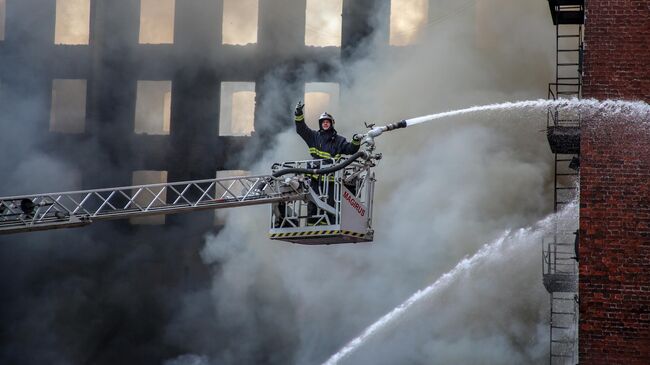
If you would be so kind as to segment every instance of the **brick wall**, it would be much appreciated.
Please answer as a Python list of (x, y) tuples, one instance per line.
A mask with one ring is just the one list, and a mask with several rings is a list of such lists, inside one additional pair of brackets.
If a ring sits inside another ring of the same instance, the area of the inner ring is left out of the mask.
[(587, 11), (585, 25), (584, 93), (586, 97), (595, 97), (600, 99), (617, 98), (650, 100), (650, 1), (646, 0), (585, 0)]
[[(650, 126), (641, 122), (617, 118), (585, 121), (581, 129), (580, 286), (580, 364), (650, 364)], [(614, 0), (604, 1), (586, 0), (587, 11), (585, 29), (584, 87), (582, 95), (586, 98), (643, 100), (650, 103), (650, 0)]]

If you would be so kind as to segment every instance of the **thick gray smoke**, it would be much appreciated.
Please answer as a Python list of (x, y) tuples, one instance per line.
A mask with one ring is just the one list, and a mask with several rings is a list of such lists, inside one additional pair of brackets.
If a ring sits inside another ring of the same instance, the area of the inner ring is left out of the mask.
[[(463, 360), (472, 363), (531, 363), (544, 348), (543, 343), (534, 342), (535, 336), (529, 336), (531, 328), (520, 325), (526, 321), (531, 321), (540, 316), (539, 307), (531, 306), (531, 312), (526, 313), (516, 309), (527, 302), (529, 297), (538, 295), (539, 286), (524, 286), (524, 282), (531, 280), (529, 276), (511, 277), (512, 271), (529, 272), (526, 268), (533, 264), (530, 252), (546, 237), (554, 233), (558, 223), (563, 229), (573, 227), (577, 222), (577, 204), (574, 202), (557, 214), (551, 215), (528, 228), (506, 232), (494, 241), (484, 245), (475, 254), (460, 261), (453, 269), (441, 276), (431, 285), (419, 291), (368, 328), (364, 332), (327, 360), (326, 365), (341, 363), (365, 363), (372, 359), (372, 363), (390, 363), (404, 362), (403, 358), (414, 360), (425, 354), (434, 363), (456, 363), (458, 357), (456, 350), (472, 345), (472, 351), (463, 355)], [(396, 329), (404, 326), (408, 324), (410, 341), (405, 341)], [(468, 291), (478, 292), (479, 301), (469, 302), (463, 299)], [(438, 307), (443, 308), (444, 316), (423, 316), (426, 312)], [(486, 284), (497, 281), (502, 284), (499, 290), (491, 290), (492, 285)], [(514, 358), (503, 361), (503, 352), (511, 353)], [(483, 313), (486, 307), (500, 309), (489, 313)], [(514, 353), (510, 349), (514, 341), (519, 350)], [(497, 270), (506, 266), (510, 270)], [(467, 324), (459, 328), (458, 323)], [(505, 294), (509, 300), (502, 300)], [(471, 320), (466, 320), (469, 312)], [(513, 318), (519, 312), (520, 317)], [(540, 331), (545, 326), (540, 324)], [(423, 343), (422, 338), (429, 339)], [(447, 351), (450, 346), (453, 350)]]
[[(176, 279), (185, 276), (185, 269), (178, 253), (182, 252), (190, 225), (151, 228), (109, 223), (88, 229), (66, 230), (0, 236), (0, 265), (2, 300), (0, 340), (0, 364), (94, 364), (135, 363), (150, 363), (153, 359), (168, 358), (178, 353), (161, 340), (167, 319), (181, 291), (188, 289)], [(85, 78), (84, 70), (70, 74), (61, 73), (61, 56), (69, 53), (68, 62), (83, 53), (74, 46), (53, 53), (52, 39), (44, 39), (54, 27), (54, 2), (9, 1), (7, 5), (7, 36), (0, 46), (0, 172), (0, 192), (1, 196), (81, 189), (82, 182), (87, 188), (129, 184), (131, 166), (120, 166), (115, 162), (138, 160), (128, 148), (105, 149), (97, 135), (116, 141), (128, 140), (124, 131), (108, 128), (102, 133), (73, 136), (49, 132), (51, 78)], [(104, 47), (116, 50), (122, 41), (117, 35), (131, 19), (107, 18), (121, 24)], [(127, 106), (111, 104), (109, 114), (118, 119), (133, 118)], [(130, 89), (119, 82), (111, 87), (111, 97), (128, 96)], [(128, 13), (139, 14), (136, 1), (123, 1), (121, 9)], [(129, 52), (115, 52), (101, 61), (109, 64)], [(90, 124), (112, 126), (113, 121), (104, 119), (99, 123), (91, 123), (100, 115), (89, 115)], [(109, 2), (95, 1), (98, 8)], [(84, 177), (92, 181), (80, 181), (85, 166)], [(168, 244), (176, 237), (179, 245)], [(96, 102), (89, 96), (88, 106)], [(101, 100), (106, 105), (113, 100)]]
[[(437, 121), (382, 136), (377, 142), (385, 157), (378, 166), (375, 219), (376, 239), (373, 244), (320, 247), (305, 247), (266, 240), (267, 206), (227, 211), (227, 225), (217, 236), (209, 236), (200, 256), (213, 273), (211, 289), (204, 290), (177, 282), (187, 268), (178, 255), (192, 238), (186, 221), (157, 230), (104, 224), (87, 231), (75, 230), (3, 237), (1, 242), (3, 301), (0, 362), (21, 364), (148, 363), (167, 358), (166, 365), (251, 364), (314, 364), (325, 360), (366, 327), (417, 290), (431, 283), (481, 246), (509, 229), (528, 226), (550, 211), (551, 156), (543, 133), (543, 111), (482, 115)], [(347, 137), (363, 130), (362, 121), (382, 123), (477, 104), (545, 97), (545, 84), (552, 78), (553, 32), (545, 2), (534, 0), (431, 1), (431, 19), (421, 42), (413, 47), (388, 49), (372, 39), (358, 48), (365, 57), (343, 65), (334, 60), (330, 77), (322, 81), (322, 67), (308, 65), (294, 69), (295, 44), (281, 39), (268, 51), (279, 66), (257, 85), (266, 97), (257, 101), (257, 134), (281, 131), (252, 170), (267, 173), (272, 162), (308, 158), (307, 149), (292, 129), (285, 130), (293, 117), (288, 105), (297, 101), (305, 82), (341, 80), (341, 103), (336, 128)], [(349, 361), (360, 364), (389, 363), (545, 363), (547, 298), (541, 285), (540, 251), (534, 248), (494, 260), (474, 280), (464, 281), (358, 352)], [(12, 86), (0, 85), (2, 195), (78, 188), (75, 167), (47, 151), (61, 149), (86, 151), (80, 165), (99, 169), (95, 179), (109, 181), (130, 175), (130, 167), (112, 163), (141, 159), (127, 146), (90, 140), (62, 145), (38, 121), (47, 121), (49, 98), (29, 93), (44, 77), (21, 65), (45, 62), (42, 43), (27, 23), (22, 30), (11, 28), (22, 49), (0, 48), (6, 68), (0, 74)], [(104, 38), (108, 62), (101, 74), (111, 100), (92, 100), (107, 117), (98, 124), (106, 140), (129, 133), (119, 121), (130, 116), (128, 106), (111, 102), (135, 98), (135, 89), (121, 86), (131, 78), (111, 66), (136, 59), (138, 52), (123, 45), (138, 15), (137, 0), (124, 0), (115, 8), (96, 1), (105, 18), (93, 25), (116, 36)], [(263, 8), (279, 17), (278, 26), (296, 30), (304, 10), (302, 0), (279, 0)], [(208, 35), (215, 23), (211, 15), (195, 11), (176, 15), (204, 31)], [(187, 59), (208, 65), (203, 47), (186, 47), (189, 53), (175, 55), (180, 65)], [(14, 15), (28, 13), (29, 4), (13, 1)], [(32, 9), (48, 25), (51, 7)], [(231, 158), (250, 161), (250, 156), (237, 155)], [(196, 0), (197, 4), (213, 4), (212, 0)], [(214, 102), (207, 96), (197, 104)]]
[[(212, 291), (188, 298), (182, 315), (168, 329), (169, 338), (188, 349), (188, 363), (232, 364), (251, 363), (279, 363), (311, 364), (321, 362), (413, 292), (430, 284), (483, 244), (501, 235), (504, 230), (530, 225), (550, 211), (550, 153), (543, 134), (544, 110), (508, 112), (436, 121), (380, 137), (378, 144), (385, 157), (377, 169), (374, 226), (376, 231), (374, 244), (308, 247), (266, 240), (268, 208), (250, 208), (228, 211), (226, 227), (216, 236), (209, 236), (202, 254), (206, 264), (215, 264)], [(342, 87), (341, 111), (335, 127), (346, 136), (362, 130), (362, 121), (387, 122), (483, 103), (544, 97), (544, 85), (551, 77), (552, 33), (544, 3), (529, 1), (498, 1), (499, 5), (472, 13), (473, 5), (430, 2), (446, 11), (430, 24), (420, 45), (393, 51), (369, 42), (370, 56), (342, 67), (348, 84)], [(417, 312), (417, 316), (394, 327), (357, 354), (349, 363), (361, 364), (488, 363), (542, 363), (547, 361), (547, 298), (541, 282), (540, 251), (529, 243), (521, 242), (528, 249), (512, 251), (512, 255), (492, 260)], [(292, 129), (275, 138), (274, 147), (252, 170), (265, 173), (272, 162), (307, 158), (306, 147)], [(276, 80), (278, 94), (297, 85)], [(291, 110), (281, 109), (273, 112), (291, 119)], [(204, 315), (214, 310), (216, 321), (206, 321)], [(486, 27), (476, 33), (478, 16)], [(181, 357), (168, 363), (184, 363)], [(218, 341), (213, 336), (226, 333)]]

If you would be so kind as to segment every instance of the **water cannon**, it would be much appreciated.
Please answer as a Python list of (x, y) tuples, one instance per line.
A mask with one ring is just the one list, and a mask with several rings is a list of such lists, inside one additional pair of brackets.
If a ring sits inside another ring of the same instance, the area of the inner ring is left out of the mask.
[(362, 143), (366, 144), (370, 146), (374, 146), (374, 139), (384, 133), (384, 132), (407, 127), (407, 123), (406, 120), (402, 120), (402, 121), (394, 123), (389, 124), (384, 126), (375, 127), (374, 123), (370, 125), (366, 124), (366, 127), (370, 129), (366, 134), (362, 135)]

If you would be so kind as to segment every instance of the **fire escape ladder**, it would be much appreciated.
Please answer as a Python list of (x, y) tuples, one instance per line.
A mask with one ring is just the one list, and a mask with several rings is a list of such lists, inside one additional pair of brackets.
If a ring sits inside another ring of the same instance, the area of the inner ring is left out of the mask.
[[(561, 221), (556, 218), (554, 235), (543, 240), (543, 278), (544, 286), (550, 294), (550, 364), (573, 364), (577, 363), (578, 307), (577, 225), (577, 221)], [(548, 0), (550, 11), (556, 30), (556, 56), (555, 81), (549, 84), (548, 98), (554, 100), (580, 98), (582, 89), (583, 34), (584, 14), (584, 0)], [(547, 115), (547, 136), (551, 150), (554, 155), (554, 209), (556, 213), (576, 199), (579, 174), (580, 132), (581, 116), (579, 112), (550, 106)]]
[(549, 331), (550, 365), (560, 365), (577, 364), (578, 306), (578, 297), (577, 293), (578, 281), (575, 246), (575, 236), (568, 230), (564, 229), (569, 222), (556, 221), (556, 231), (554, 236), (544, 240), (543, 245), (544, 271), (543, 278), (544, 286), (550, 294), (550, 327)]
[(572, 292), (554, 292), (550, 294), (551, 306), (550, 337), (550, 364), (575, 364), (577, 359), (575, 355), (577, 344), (576, 340), (577, 336), (577, 295)]

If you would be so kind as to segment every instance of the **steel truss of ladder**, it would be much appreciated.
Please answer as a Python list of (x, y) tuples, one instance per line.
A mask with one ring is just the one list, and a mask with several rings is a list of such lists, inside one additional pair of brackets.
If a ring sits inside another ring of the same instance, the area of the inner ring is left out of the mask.
[(272, 203), (282, 201), (304, 199), (308, 191), (294, 184), (283, 184), (281, 180), (274, 178), (269, 175), (233, 177), (170, 183), (165, 183), (102, 189), (22, 196), (0, 197), (0, 233), (9, 233), (79, 226), (88, 224), (94, 221), (158, 214), (166, 214), (192, 210), (221, 208)]

